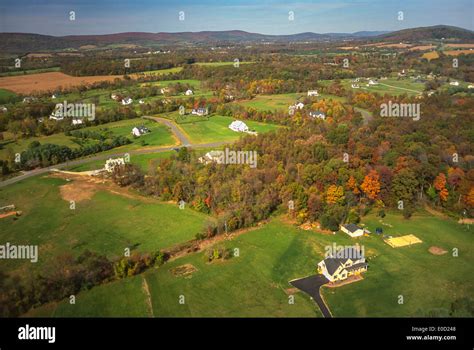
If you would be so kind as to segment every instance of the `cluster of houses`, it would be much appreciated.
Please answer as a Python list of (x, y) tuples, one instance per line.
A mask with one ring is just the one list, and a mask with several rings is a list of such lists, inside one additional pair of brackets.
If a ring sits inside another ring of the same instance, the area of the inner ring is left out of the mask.
[[(301, 110), (305, 107), (304, 103), (300, 102), (296, 102), (295, 104), (289, 106), (289, 115), (294, 115), (294, 114), (297, 110)], [(310, 111), (308, 115), (313, 118), (315, 118), (325, 120), (326, 116), (327, 115), (323, 112), (319, 110), (313, 110), (315, 111)]]

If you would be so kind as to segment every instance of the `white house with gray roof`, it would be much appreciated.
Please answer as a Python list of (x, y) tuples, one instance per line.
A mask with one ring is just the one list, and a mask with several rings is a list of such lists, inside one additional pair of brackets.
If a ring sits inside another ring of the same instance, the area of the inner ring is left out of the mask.
[(329, 256), (320, 262), (318, 264), (318, 272), (326, 277), (331, 282), (344, 280), (353, 275), (357, 275), (363, 272), (367, 271), (368, 266), (365, 260), (365, 258), (361, 250), (356, 247), (347, 247), (342, 251), (337, 253), (336, 256)]

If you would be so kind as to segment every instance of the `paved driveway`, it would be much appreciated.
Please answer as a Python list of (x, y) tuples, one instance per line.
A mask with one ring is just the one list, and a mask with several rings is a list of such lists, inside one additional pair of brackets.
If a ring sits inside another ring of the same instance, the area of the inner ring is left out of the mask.
[(329, 282), (323, 275), (313, 275), (304, 278), (290, 281), (289, 283), (300, 290), (311, 296), (316, 303), (319, 307), (324, 317), (331, 318), (332, 316), (329, 309), (321, 297), (320, 292), (320, 287), (325, 284)]

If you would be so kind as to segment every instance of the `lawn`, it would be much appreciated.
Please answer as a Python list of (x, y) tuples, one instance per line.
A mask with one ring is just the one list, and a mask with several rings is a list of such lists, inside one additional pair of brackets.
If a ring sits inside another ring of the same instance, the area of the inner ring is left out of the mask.
[[(395, 249), (383, 242), (381, 236), (374, 235), (354, 240), (340, 231), (335, 235), (325, 235), (311, 231), (305, 231), (288, 224), (277, 217), (264, 226), (219, 244), (233, 250), (238, 247), (239, 255), (228, 260), (210, 263), (204, 261), (203, 253), (192, 254), (165, 264), (160, 268), (148, 270), (143, 275), (97, 287), (90, 291), (80, 293), (74, 311), (61, 304), (52, 315), (53, 307), (48, 305), (36, 311), (38, 315), (46, 314), (57, 316), (119, 316), (134, 315), (149, 316), (149, 311), (143, 311), (143, 301), (137, 301), (137, 310), (122, 309), (115, 303), (121, 299), (116, 290), (122, 290), (124, 282), (135, 284), (135, 296), (143, 294), (138, 291), (138, 286), (145, 278), (149, 287), (154, 317), (196, 317), (295, 316), (310, 317), (321, 316), (314, 303), (305, 294), (297, 292), (294, 305), (288, 304), (288, 281), (315, 273), (317, 264), (324, 256), (325, 247), (334, 243), (341, 245), (353, 245), (356, 241), (364, 246), (370, 269), (364, 274), (364, 280), (335, 289), (323, 288), (323, 295), (335, 317), (389, 317), (426, 316), (430, 310), (442, 308), (448, 309), (451, 302), (461, 297), (471, 297), (474, 285), (471, 270), (473, 262), (473, 244), (469, 232), (454, 221), (439, 218), (426, 213), (417, 214), (410, 220), (404, 220), (399, 213), (389, 213), (383, 221), (393, 229), (381, 224), (372, 213), (363, 220), (373, 233), (378, 226), (383, 227), (386, 234), (397, 235), (412, 233), (421, 239), (423, 243), (409, 247)], [(197, 269), (190, 277), (172, 275), (172, 269), (189, 263)], [(428, 252), (428, 247), (436, 245), (449, 251), (446, 255), (436, 256)], [(459, 248), (459, 257), (453, 257), (451, 251), (453, 247)], [(404, 305), (398, 304), (398, 295), (404, 295)], [(185, 305), (178, 302), (180, 295), (185, 297)], [(89, 307), (93, 299), (95, 308)]]
[[(310, 274), (314, 267), (306, 261), (307, 255), (311, 253), (311, 247), (304, 243), (309, 234), (290, 227), (284, 227), (276, 220), (269, 225), (225, 243), (226, 247), (239, 249), (240, 255), (224, 262), (206, 263), (203, 258), (203, 253), (193, 254), (166, 264), (158, 269), (152, 269), (143, 274), (130, 279), (135, 286), (134, 298), (138, 295), (146, 298), (138, 289), (138, 285), (145, 277), (149, 287), (154, 317), (199, 317), (243, 317), (247, 316), (262, 317), (295, 316), (310, 317), (321, 316), (308, 296), (298, 293), (293, 304), (289, 304), (286, 289), (291, 288), (287, 280)], [(136, 310), (124, 310), (115, 304), (127, 279), (94, 288), (90, 291), (80, 293), (73, 308), (68, 306), (66, 300), (61, 303), (52, 316), (114, 316), (137, 315), (142, 308), (143, 301), (137, 301)], [(169, 270), (184, 264), (191, 264), (198, 270), (189, 277), (175, 276)], [(52, 311), (55, 308), (50, 305), (34, 311), (39, 315)], [(185, 298), (185, 305), (179, 304), (178, 300), (182, 294)], [(149, 312), (141, 311), (140, 316), (148, 316)], [(101, 290), (93, 295), (94, 290)], [(91, 308), (91, 301), (95, 307)]]
[[(381, 224), (378, 218), (373, 215), (368, 216), (364, 221), (372, 233), (376, 227), (382, 227), (385, 234), (396, 236), (413, 234), (424, 242), (423, 243), (401, 248), (392, 248), (376, 235), (361, 239), (361, 244), (366, 245), (366, 255), (373, 257), (369, 261), (369, 269), (363, 281), (336, 289), (325, 288), (323, 294), (335, 316), (373, 316), (377, 317), (410, 316), (427, 316), (429, 312), (435, 309), (448, 310), (452, 301), (464, 297), (472, 297), (474, 282), (471, 267), (474, 262), (474, 246), (471, 233), (465, 228), (451, 220), (439, 218), (426, 213), (417, 214), (409, 220), (404, 220), (399, 213), (393, 213), (382, 219), (384, 223), (392, 225), (392, 228)], [(439, 256), (431, 254), (427, 250), (432, 246), (442, 247), (447, 253)], [(452, 249), (459, 248), (459, 257), (453, 257)], [(405, 299), (403, 304), (397, 303), (400, 295)]]
[[(401, 80), (397, 80), (397, 78), (388, 78), (384, 80), (378, 80), (379, 85), (374, 85), (366, 86), (368, 81), (362, 78), (360, 82), (358, 83), (360, 87), (359, 89), (353, 89), (351, 86), (353, 79), (345, 79), (341, 80), (341, 83), (345, 88), (354, 92), (372, 92), (382, 94), (387, 94), (397, 96), (402, 94), (406, 94), (410, 96), (414, 96), (419, 94), (424, 91), (425, 84), (420, 82), (415, 82), (414, 79), (406, 78)], [(333, 82), (330, 80), (324, 80), (319, 82), (324, 85), (328, 85)]]
[[(306, 94), (302, 93), (289, 93), (285, 94), (261, 95), (258, 95), (254, 98), (250, 100), (247, 100), (236, 102), (244, 106), (253, 108), (259, 111), (267, 111), (282, 110), (287, 111), (289, 106), (295, 103), (297, 100), (306, 96)], [(320, 94), (317, 98), (318, 100), (323, 99), (330, 99), (337, 100), (343, 102), (345, 101), (345, 98), (332, 95)]]
[(200, 231), (208, 217), (190, 209), (180, 210), (176, 204), (163, 203), (150, 198), (128, 197), (101, 190), (94, 193), (91, 198), (77, 202), (75, 211), (69, 208), (70, 203), (61, 197), (60, 186), (67, 184), (66, 180), (44, 177), (35, 177), (9, 186), (0, 190), (0, 206), (14, 204), (18, 210), (22, 211), (22, 215), (16, 220), (12, 217), (0, 219), (0, 242), (8, 242), (20, 244), (39, 244), (39, 260), (37, 264), (16, 260), (2, 261), (0, 267), (17, 268), (21, 266), (28, 268), (40, 266), (57, 256), (64, 253), (79, 254), (88, 249), (112, 257), (121, 256), (126, 247), (134, 246), (138, 251), (151, 252), (193, 239), (196, 233)]
[(3, 103), (7, 103), (9, 100), (10, 99), (17, 96), (17, 94), (11, 91), (4, 89), (0, 89), (0, 104)]
[[(213, 115), (207, 119), (191, 123), (186, 123), (180, 124), (181, 129), (188, 135), (193, 143), (206, 143), (224, 141), (229, 141), (229, 142), (237, 140), (243, 135), (247, 135), (248, 134), (235, 132), (229, 129), (228, 127), (234, 119), (232, 117)], [(276, 125), (244, 120), (244, 122), (248, 125), (249, 129), (254, 130), (260, 133), (276, 130), (279, 126)]]
[[(136, 149), (146, 147), (170, 146), (177, 143), (171, 131), (164, 125), (153, 121), (136, 118), (109, 123), (97, 126), (88, 127), (80, 129), (82, 131), (91, 131), (108, 130), (115, 136), (124, 136), (129, 138), (132, 142), (131, 144), (116, 148), (102, 153), (103, 154), (110, 153), (125, 152)], [(7, 138), (0, 142), (0, 159), (6, 159), (10, 148), (15, 153), (24, 151), (32, 141), (39, 141), (42, 145), (47, 143), (67, 146), (71, 148), (79, 148), (78, 144), (74, 142), (74, 137), (65, 135), (64, 133), (60, 133), (47, 136), (43, 136), (24, 139), (20, 139), (16, 141)], [(135, 138), (131, 135), (131, 131), (134, 126), (139, 126), (143, 125), (150, 129), (151, 133)], [(98, 141), (90, 140), (86, 143), (93, 143)]]

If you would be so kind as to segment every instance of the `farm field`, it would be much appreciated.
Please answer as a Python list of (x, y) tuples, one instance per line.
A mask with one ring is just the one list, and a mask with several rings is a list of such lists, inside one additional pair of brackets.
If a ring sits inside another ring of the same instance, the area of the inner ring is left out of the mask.
[[(0, 190), (0, 206), (12, 204), (23, 213), (19, 218), (8, 217), (0, 220), (0, 242), (16, 242), (20, 244), (36, 244), (40, 246), (38, 263), (32, 265), (29, 261), (9, 260), (3, 262), (2, 267), (10, 269), (36, 269), (52, 262), (54, 258), (62, 254), (78, 255), (87, 250), (113, 257), (122, 256), (126, 247), (143, 252), (151, 252), (193, 239), (202, 228), (208, 216), (189, 209), (179, 209), (177, 205), (139, 196), (130, 191), (105, 187), (99, 184), (73, 180), (69, 182), (62, 178), (44, 176), (31, 178)], [(71, 211), (69, 200), (76, 200), (76, 209)]]
[[(147, 120), (137, 118), (114, 122), (97, 126), (82, 128), (81, 131), (104, 131), (109, 132), (114, 136), (124, 136), (130, 139), (133, 143), (124, 146), (112, 149), (101, 154), (123, 152), (134, 149), (146, 147), (168, 146), (175, 145), (176, 141), (170, 130), (162, 124)], [(75, 138), (71, 136), (67, 136), (63, 133), (46, 136), (36, 137), (25, 139), (20, 139), (16, 141), (8, 138), (0, 142), (0, 159), (7, 159), (9, 152), (19, 153), (25, 150), (32, 141), (37, 141), (43, 144), (49, 143), (54, 144), (67, 146), (71, 148), (77, 148), (81, 147), (78, 143), (74, 142)], [(132, 127), (143, 125), (150, 129), (151, 133), (143, 135), (138, 138), (134, 138), (131, 134)], [(87, 140), (86, 144), (98, 142), (94, 140)]]
[[(235, 132), (229, 129), (228, 127), (235, 118), (225, 116), (213, 115), (207, 119), (190, 123), (183, 123), (178, 125), (190, 138), (192, 142), (197, 144), (224, 141), (234, 141), (248, 134)], [(261, 133), (275, 130), (280, 126), (276, 125), (244, 120), (244, 122), (248, 125), (249, 129)]]
[[(289, 106), (299, 99), (307, 95), (303, 93), (289, 93), (287, 94), (259, 95), (254, 98), (255, 99), (236, 102), (237, 103), (247, 107), (250, 107), (260, 111), (266, 111), (283, 110), (287, 111)], [(331, 99), (341, 101), (345, 101), (345, 98), (340, 97), (332, 95), (320, 94), (316, 99)]]
[[(424, 83), (416, 82), (409, 78), (401, 80), (397, 80), (396, 78), (389, 78), (385, 80), (378, 80), (379, 85), (374, 85), (366, 86), (367, 82), (366, 80), (362, 80), (359, 83), (360, 89), (355, 89), (351, 88), (352, 79), (345, 79), (341, 80), (341, 84), (347, 89), (356, 92), (360, 91), (361, 92), (367, 91), (382, 94), (388, 94), (396, 96), (403, 94), (411, 95), (412, 96), (417, 95), (423, 92), (425, 87)], [(332, 81), (321, 81), (322, 84), (330, 84)]]
[[(473, 244), (468, 240), (469, 232), (453, 221), (440, 219), (429, 214), (415, 215), (410, 221), (406, 221), (397, 213), (387, 215), (383, 222), (394, 225), (392, 229), (382, 225), (386, 233), (397, 234), (413, 233), (424, 242), (407, 248), (392, 248), (377, 235), (354, 240), (340, 231), (334, 236), (300, 229), (276, 218), (266, 225), (219, 244), (231, 249), (239, 248), (239, 256), (228, 260), (210, 263), (205, 262), (203, 253), (192, 254), (165, 264), (159, 268), (150, 270), (131, 279), (136, 289), (135, 294), (147, 298), (137, 290), (142, 278), (146, 279), (150, 291), (153, 316), (210, 317), (285, 316), (322, 317), (316, 306), (303, 292), (297, 292), (294, 305), (288, 305), (288, 281), (315, 273), (317, 263), (323, 258), (325, 246), (335, 243), (339, 245), (351, 245), (357, 242), (364, 245), (370, 268), (362, 281), (338, 288), (323, 288), (323, 294), (334, 316), (378, 317), (395, 316), (403, 317), (424, 316), (434, 309), (449, 309), (451, 302), (456, 299), (470, 296), (474, 283), (469, 272), (473, 261)], [(95, 288), (91, 291), (80, 293), (74, 307), (63, 301), (57, 307), (49, 305), (34, 311), (39, 315), (46, 312), (54, 316), (119, 316), (137, 314), (143, 302), (137, 302), (138, 308), (124, 311), (115, 305), (115, 288), (122, 289), (126, 279)], [(196, 271), (187, 277), (173, 275), (173, 269), (186, 264), (192, 265)], [(381, 225), (375, 215), (369, 215), (365, 221), (372, 232)], [(434, 255), (427, 251), (433, 244), (449, 251), (444, 255)], [(459, 258), (451, 257), (451, 247), (459, 247)], [(187, 299), (185, 305), (180, 305), (177, 300), (181, 294)], [(401, 306), (397, 301), (398, 295), (404, 295), (405, 303)], [(96, 306), (91, 313), (90, 302)], [(140, 316), (150, 316), (149, 311)], [(434, 287), (438, 292), (431, 293)]]
[(29, 94), (35, 92), (53, 91), (59, 87), (66, 87), (77, 86), (102, 81), (112, 81), (117, 78), (123, 78), (119, 75), (99, 76), (91, 76), (73, 77), (60, 72), (46, 72), (48, 73), (32, 74), (17, 76), (0, 77), (0, 88), (6, 89), (21, 94)]

